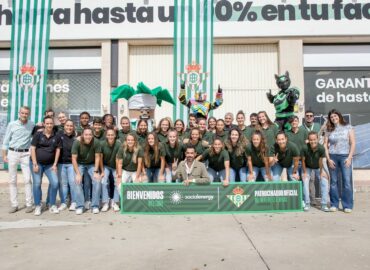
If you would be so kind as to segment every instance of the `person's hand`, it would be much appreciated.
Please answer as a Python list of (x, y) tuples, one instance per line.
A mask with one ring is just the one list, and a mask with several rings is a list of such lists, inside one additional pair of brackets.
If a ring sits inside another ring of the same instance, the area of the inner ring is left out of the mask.
[(176, 171), (178, 166), (178, 160), (179, 159), (175, 158), (173, 163), (172, 164), (172, 171)]
[(96, 181), (100, 181), (101, 180), (100, 175), (98, 172), (94, 172), (93, 177)]
[(4, 155), (3, 158), (4, 163), (8, 163), (8, 159), (7, 155)]
[(193, 181), (189, 179), (187, 179), (183, 181), (183, 183), (185, 186), (189, 186), (189, 184)]
[(248, 181), (254, 181), (255, 177), (254, 178), (254, 173), (253, 172), (249, 174), (248, 177)]
[(225, 187), (229, 186), (229, 180), (227, 179), (226, 178), (223, 182), (223, 186)]
[(39, 169), (39, 167), (37, 163), (34, 163), (33, 166), (33, 171), (34, 173), (38, 173)]
[(222, 93), (222, 87), (221, 89), (220, 85), (218, 85), (218, 91), (216, 92), (221, 93)]
[(82, 180), (82, 178), (81, 174), (77, 174), (75, 178), (76, 185), (77, 183), (78, 185), (81, 184)]
[(160, 182), (164, 182), (165, 181), (165, 177), (164, 174), (160, 174), (162, 175), (159, 175), (159, 180)]
[(271, 173), (268, 173), (266, 174), (267, 180), (272, 181), (273, 180), (272, 177)]
[(116, 175), (116, 186), (119, 186), (121, 184), (122, 180), (122, 175)]
[(185, 88), (185, 81), (182, 81), (180, 87), (183, 91)]
[(57, 172), (57, 165), (53, 164), (52, 169), (56, 174)]
[(297, 173), (293, 173), (292, 176), (293, 179), (297, 181), (299, 180), (299, 174)]
[(100, 174), (100, 179), (103, 179), (105, 175), (104, 170), (102, 170), (102, 172)]
[(328, 162), (327, 160), (329, 168), (334, 169), (336, 168), (335, 164), (333, 160), (329, 159)]
[(304, 180), (308, 179), (307, 178), (307, 173), (306, 172), (302, 174), (303, 181)]
[(352, 157), (346, 157), (348, 158), (344, 161), (346, 162), (344, 163), (346, 168), (349, 168), (351, 166), (352, 162)]

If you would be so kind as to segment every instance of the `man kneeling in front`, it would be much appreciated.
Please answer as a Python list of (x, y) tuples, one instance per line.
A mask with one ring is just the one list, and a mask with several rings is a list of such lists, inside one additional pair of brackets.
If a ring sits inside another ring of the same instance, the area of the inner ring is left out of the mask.
[(188, 185), (192, 183), (197, 184), (209, 184), (210, 180), (205, 166), (202, 162), (195, 160), (196, 155), (196, 151), (193, 145), (187, 145), (185, 153), (185, 160), (180, 162), (176, 169), (177, 162), (174, 162), (172, 169), (174, 178), (179, 181), (184, 183), (184, 185)]

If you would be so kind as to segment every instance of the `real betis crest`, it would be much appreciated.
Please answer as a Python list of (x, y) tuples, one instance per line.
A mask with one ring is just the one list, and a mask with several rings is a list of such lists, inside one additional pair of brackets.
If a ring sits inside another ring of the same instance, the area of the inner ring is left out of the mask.
[(233, 189), (233, 194), (235, 195), (227, 195), (227, 198), (232, 202), (239, 208), (250, 196), (251, 195), (243, 195), (244, 191), (243, 189), (238, 186), (239, 187), (237, 187)]
[(32, 90), (33, 87), (40, 81), (41, 75), (39, 75), (35, 74), (36, 70), (36, 67), (33, 66), (28, 63), (20, 67), (20, 70), (21, 74), (16, 75), (17, 81), (19, 84), (25, 91)]
[(208, 74), (208, 73), (201, 72), (201, 65), (193, 61), (193, 62), (185, 67), (186, 71), (186, 73), (180, 73), (179, 76), (180, 76), (182, 81), (185, 81), (187, 86), (193, 91), (198, 91), (200, 86), (206, 78)]

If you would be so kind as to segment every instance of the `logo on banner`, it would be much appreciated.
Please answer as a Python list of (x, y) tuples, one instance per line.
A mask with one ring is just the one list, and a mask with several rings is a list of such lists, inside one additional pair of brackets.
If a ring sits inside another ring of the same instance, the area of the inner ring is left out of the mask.
[(189, 88), (193, 91), (198, 91), (198, 90), (200, 86), (206, 78), (208, 74), (203, 72), (201, 72), (201, 65), (194, 61), (190, 64), (188, 66), (187, 64), (185, 68), (187, 72), (185, 73), (181, 73), (179, 74), (182, 80), (184, 80)]
[(178, 191), (173, 191), (171, 194), (170, 199), (173, 204), (179, 204), (183, 201), (183, 197), (181, 193)]
[(232, 202), (239, 208), (250, 196), (251, 195), (243, 195), (244, 191), (243, 189), (238, 186), (239, 187), (237, 187), (233, 189), (233, 194), (235, 195), (227, 195), (227, 198)]
[(35, 66), (33, 66), (28, 63), (22, 66), (21, 66), (20, 70), (21, 74), (16, 75), (19, 85), (26, 91), (30, 90), (40, 81), (41, 75), (35, 75), (36, 70), (37, 70)]

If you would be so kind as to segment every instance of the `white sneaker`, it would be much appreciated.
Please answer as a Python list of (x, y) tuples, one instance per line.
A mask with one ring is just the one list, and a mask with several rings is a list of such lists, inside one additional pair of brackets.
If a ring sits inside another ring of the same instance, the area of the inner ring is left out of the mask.
[(40, 206), (36, 206), (35, 208), (34, 215), (36, 216), (40, 216), (42, 211), (42, 207)]
[(352, 213), (352, 209), (348, 208), (344, 208), (344, 213)]
[(94, 207), (92, 210), (93, 215), (94, 214), (98, 214), (100, 212), (99, 209), (100, 208)]
[(52, 205), (54, 206), (51, 206), (49, 210), (51, 212), (49, 213), (55, 214), (59, 214), (59, 211), (56, 205)]
[(69, 211), (76, 211), (76, 203), (74, 202), (72, 202), (69, 208)]
[(310, 205), (308, 204), (304, 206), (303, 210), (306, 212), (308, 212), (310, 209)]
[(331, 207), (330, 207), (329, 211), (332, 212), (337, 212), (338, 208), (334, 206), (333, 206)]
[(104, 203), (102, 208), (101, 211), (103, 212), (107, 212), (109, 209), (109, 204), (108, 203)]
[(120, 208), (118, 204), (114, 202), (112, 205), (113, 211), (115, 212), (119, 212), (120, 210)]
[(89, 210), (91, 205), (91, 202), (90, 201), (86, 201), (84, 206), (86, 210)]
[(63, 211), (67, 209), (67, 205), (64, 203), (63, 203), (59, 206), (58, 210), (61, 211)]
[(78, 207), (75, 211), (76, 215), (80, 215), (83, 214), (83, 209), (81, 206), (79, 209)]

